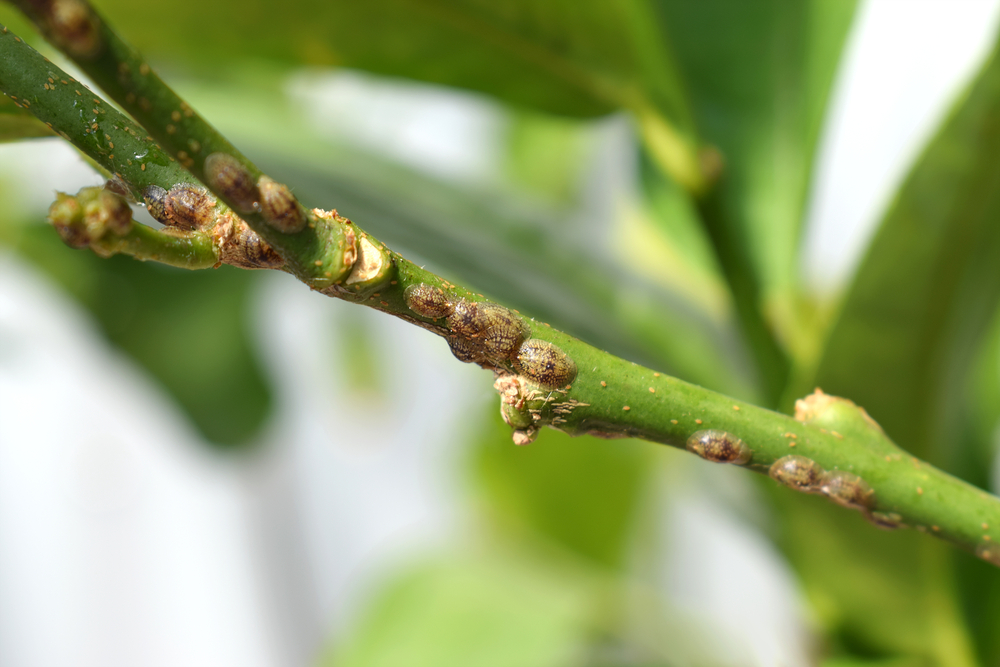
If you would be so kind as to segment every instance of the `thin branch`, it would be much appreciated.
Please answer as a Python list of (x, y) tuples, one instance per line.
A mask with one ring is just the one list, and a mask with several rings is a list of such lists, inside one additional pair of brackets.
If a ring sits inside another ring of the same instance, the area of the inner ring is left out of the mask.
[[(493, 371), (504, 417), (513, 428), (515, 443), (528, 444), (545, 425), (573, 435), (588, 434), (604, 438), (635, 437), (687, 449), (707, 460), (736, 464), (768, 475), (796, 491), (821, 495), (861, 514), (882, 528), (914, 527), (953, 542), (1000, 566), (1000, 500), (906, 454), (889, 440), (865, 412), (847, 400), (816, 393), (798, 403), (795, 418), (740, 402), (619, 359), (415, 266), (337, 214), (314, 209), (308, 219), (324, 222), (298, 231), (277, 232), (258, 177), (247, 189), (263, 214), (247, 214), (245, 222), (197, 186), (171, 158), (191, 139), (207, 143), (206, 124), (186, 124), (184, 143), (166, 143), (170, 157), (122, 116), (2, 27), (0, 47), (0, 89), (121, 179), (122, 192), (142, 192), (153, 215), (203, 243), (208, 234), (213, 252), (222, 247), (220, 226), (246, 230), (246, 224), (268, 241), (277, 233), (286, 241), (253, 267), (305, 266), (309, 261), (338, 268), (321, 292), (398, 316), (446, 338), (455, 356)], [(231, 185), (247, 186), (241, 175), (260, 171), (237, 158), (213, 170), (211, 155), (196, 160), (187, 154), (212, 190), (235, 202)], [(111, 216), (96, 240), (133, 233), (134, 225)], [(314, 288), (315, 273), (291, 270)], [(100, 196), (111, 212), (118, 209), (106, 189)], [(148, 128), (158, 136), (178, 134), (176, 129)], [(166, 243), (164, 234), (143, 237), (147, 242)], [(61, 221), (57, 204), (52, 220)], [(206, 265), (211, 254), (198, 254)], [(163, 101), (165, 93), (146, 99)], [(152, 259), (149, 245), (141, 252)], [(78, 202), (95, 195), (81, 193)], [(219, 173), (237, 177), (219, 180)], [(304, 234), (309, 242), (294, 241)]]

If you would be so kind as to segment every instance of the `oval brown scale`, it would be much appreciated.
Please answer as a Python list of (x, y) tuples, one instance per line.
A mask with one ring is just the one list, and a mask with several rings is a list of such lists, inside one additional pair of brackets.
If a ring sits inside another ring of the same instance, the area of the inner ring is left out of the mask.
[(168, 224), (168, 220), (166, 212), (166, 203), (167, 191), (162, 187), (155, 185), (151, 185), (144, 189), (143, 194), (144, 202), (148, 211), (152, 217), (162, 224)]
[(409, 285), (404, 292), (404, 298), (408, 307), (414, 312), (424, 317), (435, 319), (446, 317), (451, 314), (454, 308), (447, 296), (440, 288), (425, 284)]
[(257, 235), (244, 221), (236, 218), (234, 222), (230, 221), (227, 229), (220, 225), (215, 228), (217, 242), (220, 252), (220, 262), (246, 269), (278, 269), (284, 265), (284, 261), (280, 255)]
[(167, 192), (164, 203), (167, 220), (166, 224), (188, 229), (202, 229), (210, 226), (213, 221), (213, 210), (216, 204), (216, 200), (204, 190), (196, 186), (185, 183), (181, 183), (174, 186)]
[(461, 298), (458, 302), (454, 303), (452, 311), (448, 316), (448, 326), (455, 335), (465, 338), (478, 338), (487, 326), (487, 320), (481, 312), (481, 304)]
[(261, 214), (269, 225), (281, 232), (288, 234), (295, 233), (302, 230), (306, 224), (306, 219), (296, 199), (287, 186), (262, 175), (258, 180), (259, 202)]
[(221, 193), (234, 207), (237, 212), (247, 213), (257, 210), (259, 196), (258, 189), (249, 170), (233, 156), (225, 153), (217, 152), (211, 154), (205, 159), (204, 170), (208, 184), (216, 191)]
[(552, 343), (538, 339), (529, 339), (520, 346), (516, 357), (513, 361), (514, 368), (519, 374), (544, 387), (553, 389), (563, 387), (572, 382), (577, 373), (576, 364), (562, 350)]
[(714, 429), (696, 431), (686, 440), (686, 449), (707, 460), (720, 463), (732, 463), (738, 465), (743, 465), (750, 462), (752, 455), (752, 451), (741, 439), (726, 431)]
[(448, 343), (454, 356), (461, 361), (467, 363), (482, 363), (486, 361), (486, 356), (482, 346), (478, 341), (459, 337), (447, 337)]
[(843, 471), (831, 471), (826, 474), (826, 479), (821, 486), (822, 493), (841, 506), (862, 511), (870, 511), (875, 506), (874, 491), (866, 482), (856, 475)]
[(528, 334), (527, 328), (519, 316), (509, 309), (498, 304), (482, 303), (479, 307), (479, 315), (483, 322), (484, 329), (476, 336), (482, 343), (487, 357), (496, 363), (500, 363), (510, 360), (514, 354), (518, 351)]
[(777, 459), (769, 469), (769, 475), (777, 481), (796, 490), (808, 493), (820, 493), (826, 477), (824, 469), (814, 461), (803, 456), (790, 455)]

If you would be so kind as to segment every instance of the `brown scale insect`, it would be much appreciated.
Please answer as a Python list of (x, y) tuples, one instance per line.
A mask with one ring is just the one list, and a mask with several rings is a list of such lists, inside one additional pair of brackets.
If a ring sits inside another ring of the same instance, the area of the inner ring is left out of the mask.
[(237, 219), (226, 226), (220, 225), (215, 228), (218, 233), (216, 237), (220, 253), (220, 262), (246, 269), (279, 269), (284, 265), (284, 261), (280, 255), (257, 235), (244, 221)]
[(260, 198), (259, 203), (261, 214), (269, 225), (281, 232), (289, 234), (301, 231), (306, 226), (306, 218), (297, 201), (287, 186), (265, 176), (261, 176), (257, 183)]
[(482, 342), (483, 347), (489, 360), (499, 364), (510, 360), (528, 335), (528, 330), (520, 318), (510, 310), (497, 304), (485, 303), (480, 305), (480, 314), (484, 319), (486, 323), (484, 328), (478, 339)]
[(102, 44), (97, 19), (86, 4), (77, 0), (57, 0), (41, 5), (48, 15), (43, 18), (47, 21), (53, 39), (76, 57), (92, 57), (99, 51)]
[(485, 351), (481, 343), (477, 340), (451, 336), (447, 338), (449, 346), (454, 356), (459, 360), (466, 363), (484, 363), (486, 359)]
[[(877, 512), (866, 513), (866, 517), (873, 525), (884, 530), (894, 530), (904, 527), (902, 516), (894, 512)], [(932, 530), (938, 530), (937, 526), (932, 526)]]
[(404, 292), (404, 298), (409, 309), (426, 318), (436, 319), (449, 316), (455, 308), (444, 292), (439, 288), (426, 284), (409, 285)]
[(821, 488), (822, 493), (841, 506), (866, 512), (874, 508), (874, 492), (866, 482), (856, 475), (843, 471), (829, 471)]
[(453, 305), (452, 313), (448, 317), (448, 324), (454, 335), (467, 340), (476, 342), (486, 361), (499, 365), (510, 360), (528, 334), (527, 329), (519, 317), (509, 309), (497, 304), (486, 302), (478, 303), (462, 299)]
[(751, 461), (752, 451), (740, 438), (724, 430), (709, 429), (695, 432), (686, 440), (686, 449), (704, 459), (719, 463), (732, 463), (738, 465), (743, 465)]
[(825, 470), (814, 461), (803, 456), (790, 455), (777, 459), (769, 469), (769, 475), (777, 481), (793, 489), (808, 493), (819, 493), (826, 479)]
[(455, 335), (469, 339), (479, 337), (487, 324), (485, 317), (480, 312), (481, 304), (463, 299), (453, 304), (452, 311), (448, 316), (448, 326)]
[(577, 371), (576, 364), (562, 350), (552, 343), (538, 339), (530, 339), (522, 343), (513, 362), (514, 368), (519, 374), (544, 387), (554, 389), (563, 387), (571, 382), (576, 377)]
[(259, 192), (250, 172), (234, 157), (224, 153), (217, 152), (211, 154), (205, 159), (204, 170), (208, 184), (215, 190), (222, 193), (227, 200), (232, 204), (237, 212), (248, 213), (254, 211), (258, 206)]
[(152, 185), (146, 188), (143, 193), (147, 209), (155, 219), (166, 225), (188, 229), (202, 229), (210, 226), (214, 219), (215, 198), (199, 187), (188, 183), (179, 183), (167, 191), (158, 186)]

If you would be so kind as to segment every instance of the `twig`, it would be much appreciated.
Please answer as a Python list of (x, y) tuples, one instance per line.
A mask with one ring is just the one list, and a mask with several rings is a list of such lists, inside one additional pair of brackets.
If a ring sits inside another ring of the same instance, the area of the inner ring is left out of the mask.
[[(316, 272), (300, 270), (310, 262), (337, 269), (320, 282), (324, 294), (371, 306), (445, 336), (456, 357), (493, 371), (504, 417), (513, 428), (515, 443), (528, 444), (543, 426), (606, 438), (636, 437), (687, 449), (708, 460), (739, 465), (763, 473), (798, 491), (822, 495), (885, 528), (914, 527), (953, 542), (1000, 566), (1000, 500), (908, 455), (891, 442), (865, 412), (850, 402), (818, 392), (799, 402), (795, 418), (743, 403), (619, 359), (419, 268), (334, 213), (314, 209), (300, 231), (277, 232), (260, 177), (241, 193), (255, 196), (259, 212), (246, 215), (246, 223), (267, 240), (280, 237), (276, 255), (255, 265), (277, 267), (283, 260), (300, 279), (316, 288)], [(244, 222), (198, 187), (171, 158), (181, 156), (176, 142), (166, 146), (178, 155), (162, 159), (165, 153), (123, 116), (70, 78), (5, 29), (0, 27), (0, 88), (122, 180), (123, 192), (142, 192), (153, 213), (203, 243), (206, 233), (218, 249), (220, 224), (237, 228)], [(228, 201), (239, 203), (244, 174), (260, 172), (239, 159), (213, 166), (211, 155), (195, 161), (189, 166)], [(207, 141), (204, 127), (191, 122), (183, 140)], [(168, 241), (164, 235), (145, 235), (143, 254), (151, 259), (151, 247)], [(176, 129), (148, 128), (157, 136), (178, 134)], [(149, 100), (167, 99), (154, 93)], [(105, 67), (118, 65), (104, 58)], [(120, 237), (135, 233), (132, 226)], [(164, 117), (151, 111), (149, 118)]]

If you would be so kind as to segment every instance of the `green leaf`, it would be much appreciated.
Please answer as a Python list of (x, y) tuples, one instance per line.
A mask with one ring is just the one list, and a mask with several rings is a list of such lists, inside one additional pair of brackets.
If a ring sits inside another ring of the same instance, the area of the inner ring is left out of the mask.
[(111, 341), (158, 379), (212, 444), (230, 447), (247, 444), (267, 416), (271, 395), (249, 341), (249, 298), (257, 273), (224, 267), (216, 271), (186, 271), (153, 263), (142, 263), (120, 255), (105, 260), (88, 251), (71, 250), (62, 244), (52, 227), (32, 224), (25, 227), (15, 247), (86, 306)]
[(496, 416), (482, 421), (491, 425), (477, 445), (473, 463), (476, 475), (492, 513), (501, 525), (520, 531), (526, 528), (538, 536), (543, 536), (594, 565), (615, 569), (624, 566), (627, 544), (652, 463), (652, 446), (647, 443), (626, 440), (609, 442), (587, 437), (573, 439), (559, 432), (545, 429), (534, 444), (523, 447), (512, 447), (509, 428)]
[[(649, 91), (649, 99), (684, 120), (684, 105), (677, 81), (642, 0), (613, 3), (597, 1), (536, 3), (525, 0), (497, 3), (474, 0), (374, 0), (368, 3), (303, 1), (284, 3), (278, 12), (269, 3), (201, 2), (182, 0), (141, 5), (115, 0), (102, 3), (101, 9), (140, 49), (196, 63), (262, 58), (294, 64), (337, 65), (486, 92), (513, 103), (562, 114), (590, 116), (608, 113), (633, 98), (637, 91)], [(190, 20), (193, 11), (199, 21)]]
[[(809, 344), (797, 307), (798, 251), (801, 234), (804, 202), (809, 183), (816, 142), (834, 74), (856, 3), (842, 0), (770, 1), (749, 3), (712, 1), (660, 0), (655, 4), (685, 81), (701, 138), (722, 150), (724, 173), (710, 199), (702, 204), (702, 214), (735, 297), (747, 334), (756, 352), (767, 395), (774, 402), (784, 387), (786, 372), (784, 353), (798, 359), (807, 355)], [(783, 352), (773, 346), (776, 339)]]
[(342, 647), (337, 647), (320, 663), (332, 667), (511, 667), (549, 667), (576, 664), (586, 644), (587, 616), (592, 613), (589, 592), (574, 579), (509, 555), (503, 558), (449, 558), (415, 567), (387, 585)]
[(966, 387), (970, 366), (1000, 301), (1000, 273), (995, 268), (1000, 260), (1000, 133), (1000, 57), (995, 53), (917, 162), (893, 202), (851, 286), (816, 373), (816, 382), (830, 393), (847, 396), (866, 408), (896, 442), (917, 456), (948, 467), (954, 464), (953, 439), (949, 436)]
[(855, 655), (870, 658), (894, 658), (915, 660), (919, 663), (952, 667), (970, 667), (976, 663), (949, 569), (953, 549), (916, 531), (880, 532), (855, 513), (847, 513), (820, 498), (810, 498), (771, 486), (770, 490), (778, 497), (782, 523), (782, 546), (797, 571), (808, 599), (832, 639)]
[(266, 3), (202, 3), (192, 0), (138, 6), (118, 0), (102, 4), (102, 9), (142, 51), (179, 57), (196, 67), (250, 58), (295, 64), (346, 66), (388, 76), (402, 77), (486, 93), (514, 105), (568, 116), (591, 117), (627, 108), (640, 114), (659, 130), (660, 154), (668, 170), (691, 190), (704, 190), (704, 177), (695, 149), (694, 125), (677, 71), (647, 0), (625, 0), (610, 3), (600, 0), (554, 1), (510, 0), (500, 3), (477, 0), (371, 0), (367, 2), (320, 2), (308, 0), (283, 4), (279, 12)]
[[(752, 395), (746, 365), (735, 347), (718, 294), (703, 298), (704, 276), (684, 290), (615, 262), (603, 229), (584, 234), (572, 226), (570, 202), (557, 207), (502, 185), (461, 186), (422, 174), (336, 140), (317, 135), (290, 100), (281, 105), (283, 77), (262, 67), (235, 72), (230, 82), (181, 80), (178, 87), (184, 97), (274, 177), (292, 185), (296, 195), (309, 205), (338, 209), (395, 249), (431, 262), (436, 269), (555, 327), (565, 329), (599, 347), (718, 390), (745, 397)], [(565, 140), (568, 120), (536, 119), (532, 133), (538, 136), (550, 128), (559, 142)], [(628, 242), (638, 247), (659, 248), (638, 236)], [(594, 128), (579, 122), (573, 131), (583, 135)], [(664, 262), (655, 253), (649, 261)], [(580, 207), (579, 194), (571, 205)]]
[[(814, 380), (829, 393), (846, 396), (864, 406), (894, 440), (912, 453), (952, 469), (961, 466), (968, 414), (962, 407), (968, 396), (971, 365), (1000, 303), (1000, 276), (995, 271), (1000, 255), (1000, 131), (1000, 59), (994, 54), (917, 162), (891, 206), (851, 286)], [(966, 655), (970, 650), (954, 648), (968, 643), (951, 570), (957, 566), (964, 582), (965, 605), (988, 630), (979, 631), (980, 651), (995, 652), (996, 608), (984, 598), (997, 586), (996, 573), (961, 554), (936, 554), (938, 548), (918, 536), (907, 536), (892, 545), (854, 527), (830, 525), (822, 531), (823, 541), (851, 546), (851, 560), (871, 564), (871, 579), (891, 580), (903, 571), (908, 576), (897, 581), (892, 596), (872, 594), (873, 586), (850, 587), (844, 576), (845, 567), (824, 569), (814, 566), (824, 553), (818, 544), (818, 514), (791, 527), (795, 561), (809, 587), (824, 589), (847, 623), (867, 627), (866, 619), (894, 617), (901, 626), (871, 633), (868, 641), (884, 650), (900, 650), (910, 632), (902, 628), (953, 627), (951, 643), (929, 630), (921, 642), (926, 653)], [(900, 607), (892, 601), (915, 595), (914, 604)], [(830, 520), (834, 513), (817, 509)], [(970, 656), (954, 663), (969, 664)], [(788, 515), (800, 512), (788, 505)], [(908, 542), (913, 550), (898, 550)]]

